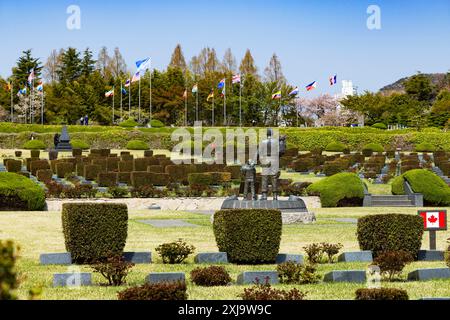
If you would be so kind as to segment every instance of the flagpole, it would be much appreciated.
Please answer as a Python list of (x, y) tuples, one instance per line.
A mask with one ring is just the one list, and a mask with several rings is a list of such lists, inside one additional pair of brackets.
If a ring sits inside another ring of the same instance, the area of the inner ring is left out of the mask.
[(215, 119), (214, 108), (214, 95), (213, 93), (212, 100), (213, 98), (212, 103), (212, 124), (213, 128), (215, 124), (215, 120), (214, 117)]
[(141, 117), (141, 81), (139, 76), (139, 96), (138, 111), (138, 120), (140, 123)]
[(45, 124), (44, 123), (44, 89), (42, 86), (41, 101), (41, 125)]
[(197, 86), (196, 99), (196, 122), (198, 122), (199, 118), (198, 119), (199, 114), (198, 105), (198, 88)]
[(31, 93), (30, 110), (30, 123), (33, 124), (34, 122), (34, 89), (34, 78), (32, 79), (31, 88)]
[[(241, 102), (242, 90), (242, 86), (241, 81), (239, 81), (239, 126), (242, 127), (242, 106)], [(240, 80), (242, 79), (238, 79)]]
[(131, 80), (131, 76), (130, 74), (129, 92), (129, 100), (128, 98), (129, 102), (129, 118), (131, 118), (131, 90), (132, 84)]
[(226, 80), (225, 78), (224, 85), (224, 126), (226, 126)]
[(11, 89), (10, 87), (11, 95), (11, 122), (15, 122), (13, 121), (14, 119), (13, 104), (13, 84), (11, 81)]
[(122, 102), (123, 98), (122, 90), (123, 88), (122, 83), (122, 79), (120, 83), (121, 84), (120, 93), (120, 118), (122, 121), (123, 115), (123, 100)]
[(151, 66), (150, 69), (150, 101), (149, 99), (150, 103), (150, 120), (149, 124), (151, 128), (152, 114), (152, 75)]
[(113, 102), (112, 106), (113, 110), (112, 117), (112, 124), (114, 124), (115, 112), (115, 86), (113, 86)]
[(185, 93), (185, 98), (184, 96), (185, 100), (185, 121), (184, 121), (185, 123), (185, 127), (187, 127), (187, 115), (188, 117), (187, 111), (188, 113), (187, 108), (187, 95), (188, 95), (187, 91), (187, 87), (186, 86)]

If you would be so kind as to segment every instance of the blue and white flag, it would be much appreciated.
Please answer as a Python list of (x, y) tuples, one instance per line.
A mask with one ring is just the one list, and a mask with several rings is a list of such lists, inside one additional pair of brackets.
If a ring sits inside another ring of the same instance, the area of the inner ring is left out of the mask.
[(27, 88), (26, 87), (24, 88), (19, 90), (17, 94), (17, 96), (19, 96), (23, 95), (27, 93)]
[(125, 88), (122, 88), (122, 94), (126, 95), (128, 93)]
[(299, 88), (298, 87), (294, 87), (296, 88), (290, 92), (289, 95), (294, 96), (298, 95), (299, 91)]
[(225, 84), (225, 78), (221, 80), (218, 85), (218, 89), (220, 89), (224, 88)]
[(139, 72), (144, 71), (150, 68), (151, 67), (151, 63), (150, 58), (145, 58), (147, 59), (140, 60), (136, 62), (137, 70)]

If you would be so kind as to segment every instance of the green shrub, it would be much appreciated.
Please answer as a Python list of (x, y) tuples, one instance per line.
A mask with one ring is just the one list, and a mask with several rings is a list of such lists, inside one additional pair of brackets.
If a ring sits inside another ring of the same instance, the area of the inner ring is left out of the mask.
[(387, 275), (388, 280), (391, 281), (394, 276), (399, 276), (406, 265), (410, 263), (414, 260), (413, 259), (412, 255), (408, 252), (401, 250), (397, 251), (385, 251), (378, 254), (373, 263), (379, 267), (382, 275)]
[(108, 193), (114, 198), (125, 198), (128, 194), (129, 193), (127, 188), (125, 187), (111, 186), (113, 187), (108, 187)]
[(151, 127), (154, 128), (161, 128), (165, 126), (160, 120), (156, 119), (152, 119), (150, 123)]
[(147, 169), (150, 164), (148, 163), (150, 163), (149, 159), (151, 158), (136, 158), (138, 159), (134, 159), (134, 164), (132, 172), (133, 171), (147, 171)]
[(132, 172), (131, 173), (131, 184), (134, 188), (138, 188), (143, 186), (147, 186), (151, 185), (151, 180), (152, 174), (146, 171), (134, 171)]
[(109, 157), (105, 160), (107, 160), (107, 171), (110, 172), (116, 172), (118, 171), (119, 163), (120, 159), (117, 157)]
[(122, 255), (126, 243), (128, 223), (128, 212), (126, 204), (98, 203), (64, 203), (62, 210), (62, 217), (63, 231), (67, 251), (71, 253), (72, 257), (76, 263), (94, 263), (100, 260), (116, 255)]
[(190, 272), (192, 282), (197, 285), (202, 286), (225, 286), (229, 284), (232, 280), (229, 273), (227, 271), (223, 266), (211, 266), (203, 268), (196, 268)]
[(314, 160), (315, 159), (309, 158), (301, 158), (303, 159), (294, 160), (291, 164), (292, 169), (297, 172), (307, 172), (313, 169), (315, 165)]
[(0, 301), (5, 300), (16, 300), (16, 297), (13, 291), (18, 288), (19, 285), (18, 274), (16, 270), (16, 264), (18, 256), (19, 247), (15, 245), (13, 241), (4, 241), (0, 240)]
[(100, 172), (107, 172), (107, 165), (108, 163), (107, 158), (95, 158), (91, 160), (91, 164), (94, 165), (98, 165), (100, 168)]
[(72, 146), (73, 149), (77, 149), (86, 150), (90, 148), (90, 145), (86, 142), (84, 140), (78, 139), (72, 139), (70, 142)]
[(30, 140), (26, 142), (25, 142), (22, 147), (23, 149), (32, 150), (41, 150), (46, 149), (46, 145), (43, 141), (39, 140)]
[(122, 121), (119, 125), (120, 127), (129, 128), (133, 128), (139, 126), (139, 124), (133, 119), (135, 118), (129, 118), (129, 119)]
[(128, 160), (130, 161), (119, 161), (118, 166), (119, 173), (120, 172), (128, 172), (128, 173), (133, 171), (133, 160)]
[(306, 292), (302, 292), (295, 288), (288, 291), (286, 290), (272, 288), (270, 284), (257, 284), (254, 286), (249, 288), (245, 288), (243, 293), (238, 296), (245, 300), (253, 301), (278, 300), (304, 300), (306, 296)]
[(164, 173), (164, 167), (160, 165), (149, 165), (147, 168), (147, 172), (154, 173)]
[(352, 173), (340, 173), (311, 184), (307, 189), (308, 194), (313, 195), (319, 195), (323, 207), (333, 207), (342, 206), (346, 204), (355, 205), (361, 205), (364, 197), (364, 190), (363, 183), (357, 175)]
[(252, 264), (265, 263), (274, 263), (278, 254), (281, 238), (282, 225), (281, 212), (277, 210), (265, 209), (235, 209), (231, 210), (222, 210), (215, 213), (214, 216), (213, 228), (216, 241), (219, 251), (227, 253), (231, 262)]
[(56, 164), (56, 173), (59, 179), (60, 178), (65, 178), (67, 174), (70, 174), (74, 172), (74, 164), (70, 162), (60, 162)]
[(168, 174), (164, 173), (149, 173), (150, 175), (150, 181), (151, 185), (156, 186), (167, 186), (170, 182), (170, 177)]
[(384, 148), (381, 144), (377, 143), (370, 143), (366, 145), (365, 145), (363, 149), (367, 150), (371, 150), (373, 152), (384, 152)]
[(326, 146), (325, 151), (332, 152), (344, 152), (345, 149), (347, 149), (347, 145), (346, 147), (343, 143), (337, 142), (331, 142)]
[(195, 251), (195, 247), (186, 243), (180, 239), (178, 241), (170, 243), (166, 243), (158, 246), (155, 250), (159, 253), (164, 263), (169, 264), (177, 264), (181, 263), (191, 254)]
[(126, 183), (127, 185), (131, 185), (131, 172), (118, 172), (118, 182), (122, 183)]
[(42, 182), (46, 183), (52, 180), (53, 174), (52, 170), (50, 169), (39, 169), (38, 171), (37, 169), (36, 175), (37, 179)]
[(108, 286), (120, 286), (125, 284), (125, 280), (130, 270), (130, 269), (134, 267), (134, 263), (129, 262), (124, 259), (121, 255), (107, 257), (106, 261), (100, 261), (92, 266), (94, 272), (101, 274), (108, 282)]
[(96, 180), (98, 176), (98, 175), (101, 171), (101, 166), (97, 165), (85, 165), (83, 169), (84, 169), (84, 173), (83, 175), (86, 180)]
[(0, 172), (0, 210), (9, 209), (36, 211), (44, 210), (45, 205), (45, 192), (40, 186), (24, 176), (15, 173), (7, 172)]
[(40, 150), (37, 150), (34, 149), (30, 150), (31, 159), (32, 158), (39, 158), (40, 156)]
[(391, 183), (391, 191), (393, 195), (403, 195), (405, 194), (404, 185), (404, 180), (403, 176), (398, 176), (393, 179)]
[(342, 163), (335, 161), (332, 162), (324, 163), (322, 172), (328, 177), (329, 177), (342, 172), (346, 170), (348, 168), (345, 168), (342, 164)]
[(128, 142), (126, 146), (126, 149), (131, 150), (148, 150), (149, 148), (149, 144), (141, 140), (132, 140)]
[(100, 172), (96, 180), (97, 182), (100, 187), (113, 187), (117, 185), (117, 173), (113, 172), (108, 172), (104, 173)]
[(6, 168), (8, 172), (11, 172), (16, 173), (21, 171), (22, 169), (22, 162), (23, 161), (19, 160), (8, 159), (8, 160), (6, 163)]
[(366, 288), (356, 290), (355, 295), (356, 295), (355, 300), (409, 300), (409, 298), (406, 290), (393, 288), (372, 288), (370, 289)]
[(390, 251), (396, 251), (403, 250), (409, 252), (415, 260), (421, 247), (422, 237), (424, 230), (422, 218), (417, 215), (397, 214), (381, 214), (377, 215), (366, 216), (358, 219), (357, 228), (357, 237), (361, 250), (371, 250), (376, 258), (381, 252)]
[(330, 243), (322, 242), (321, 245), (322, 252), (326, 255), (328, 259), (328, 263), (332, 263), (334, 258), (334, 256), (336, 256), (343, 247), (344, 246), (340, 243), (334, 244), (335, 243)]
[(386, 124), (379, 122), (380, 123), (376, 123), (371, 126), (373, 128), (379, 129), (386, 130), (387, 128)]
[[(432, 172), (425, 169), (415, 169), (405, 172), (401, 177), (407, 180), (411, 187), (414, 192), (423, 194), (424, 202), (425, 205), (434, 206), (450, 206), (450, 187), (446, 184), (444, 180)], [(395, 192), (399, 192), (396, 187)], [(394, 189), (392, 190), (394, 193)]]
[(416, 145), (415, 147), (415, 151), (418, 152), (432, 152), (436, 151), (436, 147), (432, 144), (427, 142), (423, 142), (421, 143)]
[(296, 263), (292, 261), (288, 261), (277, 265), (277, 270), (280, 283), (289, 284), (311, 284), (319, 282), (320, 278), (320, 275), (316, 274), (316, 267), (311, 264), (304, 265)]
[(153, 157), (153, 150), (145, 150), (144, 153), (144, 157)]
[(145, 284), (141, 286), (129, 288), (125, 290), (118, 293), (118, 300), (188, 300), (187, 288), (185, 282), (179, 282), (166, 282), (151, 284)]

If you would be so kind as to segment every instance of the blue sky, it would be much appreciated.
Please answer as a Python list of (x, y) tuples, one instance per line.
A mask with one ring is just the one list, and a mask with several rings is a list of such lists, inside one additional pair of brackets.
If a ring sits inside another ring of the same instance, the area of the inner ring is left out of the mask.
[[(165, 69), (176, 44), (181, 43), (187, 61), (205, 46), (215, 47), (221, 60), (226, 48), (231, 47), (239, 63), (247, 48), (251, 49), (261, 74), (274, 51), (281, 59), (284, 73), (289, 82), (302, 88), (307, 84), (315, 80), (319, 83), (316, 93), (335, 93), (340, 87), (329, 88), (327, 78), (337, 72), (339, 80), (351, 80), (359, 87), (359, 91), (368, 90), (375, 91), (385, 85), (416, 72), (447, 72), (450, 68), (450, 0), (421, 1), (383, 0), (337, 0), (314, 1), (292, 0), (264, 1), (246, 0), (208, 1), (148, 0), (108, 1), (66, 0), (14, 1), (0, 0), (0, 28), (3, 36), (0, 54), (0, 75), (4, 77), (9, 75), (22, 50), (33, 48), (33, 54), (45, 61), (51, 50), (72, 46), (82, 50), (89, 46), (96, 54), (103, 45), (111, 50), (118, 45), (129, 67), (133, 67), (134, 61), (148, 56), (152, 58), (154, 68)], [(66, 27), (67, 7), (74, 4), (81, 8), (81, 30), (70, 31)], [(367, 7), (373, 3), (381, 8), (381, 30), (370, 30), (366, 27)]]

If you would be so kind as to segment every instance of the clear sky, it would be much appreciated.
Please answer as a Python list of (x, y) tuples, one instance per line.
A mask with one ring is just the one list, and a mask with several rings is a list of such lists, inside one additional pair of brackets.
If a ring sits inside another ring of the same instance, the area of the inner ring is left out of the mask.
[[(281, 59), (284, 75), (292, 85), (298, 85), (304, 94), (304, 86), (313, 81), (318, 81), (317, 93), (335, 93), (340, 87), (329, 88), (327, 77), (336, 73), (339, 80), (351, 80), (359, 87), (359, 91), (368, 90), (375, 91), (387, 84), (417, 72), (447, 72), (450, 68), (450, 0), (421, 1), (385, 0), (307, 0), (268, 0), (264, 1), (248, 0), (209, 1), (185, 0), (123, 0), (95, 1), (91, 0), (25, 1), (0, 0), (0, 28), (2, 36), (2, 44), (0, 52), (0, 75), (5, 77), (11, 74), (11, 68), (24, 49), (32, 48), (34, 55), (45, 61), (51, 50), (72, 46), (82, 50), (89, 46), (96, 55), (101, 46), (107, 46), (111, 52), (116, 45), (120, 48), (129, 68), (134, 68), (134, 61), (148, 56), (152, 58), (153, 66), (159, 69), (166, 68), (173, 50), (177, 43), (181, 44), (187, 61), (205, 46), (215, 47), (221, 60), (227, 47), (231, 47), (239, 63), (247, 48), (251, 49), (261, 74), (274, 51)], [(69, 16), (66, 12), (68, 5), (78, 5), (81, 10), (81, 30), (68, 30), (65, 23)], [(381, 8), (381, 30), (368, 30), (366, 23), (368, 18), (367, 7), (374, 4)]]

